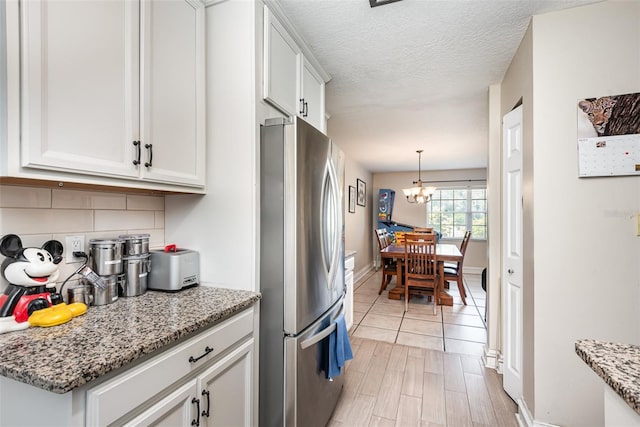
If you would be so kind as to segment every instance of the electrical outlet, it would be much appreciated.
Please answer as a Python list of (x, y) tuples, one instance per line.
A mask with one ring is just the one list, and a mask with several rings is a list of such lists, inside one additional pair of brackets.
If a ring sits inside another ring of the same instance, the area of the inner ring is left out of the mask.
[(77, 252), (79, 251), (84, 252), (85, 250), (84, 244), (85, 236), (66, 236), (65, 246), (64, 250), (65, 254), (65, 263), (69, 264), (70, 263), (83, 261), (83, 258), (75, 257), (73, 256), (73, 252)]

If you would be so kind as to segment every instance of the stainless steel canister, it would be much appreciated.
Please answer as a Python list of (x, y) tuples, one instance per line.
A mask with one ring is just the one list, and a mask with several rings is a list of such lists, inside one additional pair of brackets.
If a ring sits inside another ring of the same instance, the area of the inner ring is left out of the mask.
[(124, 241), (120, 239), (91, 239), (89, 242), (89, 266), (95, 273), (101, 276), (106, 276), (119, 274), (123, 272), (122, 255)]
[(85, 283), (92, 296), (92, 305), (99, 306), (114, 303), (118, 298), (118, 275), (112, 275), (108, 276), (101, 276), (101, 281), (105, 284), (104, 288), (95, 285), (85, 281)]
[(68, 289), (68, 304), (76, 303), (80, 302), (86, 304), (87, 306), (91, 305), (92, 300), (92, 296), (89, 289), (87, 285), (83, 284)]
[(125, 280), (122, 287), (120, 295), (125, 297), (138, 296), (143, 294), (147, 291), (148, 275), (151, 268), (150, 255), (149, 253), (141, 255), (126, 257), (123, 259)]
[(124, 256), (130, 256), (141, 255), (149, 253), (149, 242), (150, 234), (138, 234), (136, 235), (120, 235), (119, 238), (124, 241)]

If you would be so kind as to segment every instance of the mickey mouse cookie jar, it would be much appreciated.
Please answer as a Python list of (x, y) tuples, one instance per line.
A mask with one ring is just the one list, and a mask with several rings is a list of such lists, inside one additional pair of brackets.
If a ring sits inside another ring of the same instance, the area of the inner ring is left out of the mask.
[(56, 292), (55, 283), (59, 274), (58, 265), (62, 259), (63, 245), (57, 240), (46, 241), (41, 248), (30, 247), (23, 248), (21, 239), (16, 234), (7, 234), (0, 239), (0, 253), (6, 257), (0, 268), (0, 272), (9, 284), (0, 298), (0, 333), (21, 330), (33, 326), (40, 326), (44, 327), (59, 325), (67, 322), (73, 318), (86, 312), (87, 306), (82, 303), (65, 304), (61, 294)]

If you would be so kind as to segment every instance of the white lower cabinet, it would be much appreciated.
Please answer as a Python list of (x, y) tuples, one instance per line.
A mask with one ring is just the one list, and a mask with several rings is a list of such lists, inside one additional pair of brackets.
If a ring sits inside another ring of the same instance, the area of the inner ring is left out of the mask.
[(252, 426), (252, 409), (253, 377), (252, 373), (253, 365), (253, 341), (252, 339), (198, 377), (198, 395), (200, 399), (201, 419), (201, 425), (212, 426)]
[(192, 421), (196, 419), (197, 415), (195, 406), (196, 402), (197, 388), (196, 380), (192, 380), (167, 396), (130, 422), (123, 425), (126, 426), (144, 426), (148, 425), (161, 426), (187, 426), (192, 425)]
[(345, 302), (345, 318), (347, 329), (351, 328), (353, 324), (353, 317), (354, 295), (354, 283), (355, 251), (345, 258), (345, 285), (346, 289)]
[(203, 373), (176, 390), (124, 425), (129, 426), (186, 426), (190, 425), (201, 426), (251, 426), (252, 390), (253, 338), (227, 356), (212, 366)]

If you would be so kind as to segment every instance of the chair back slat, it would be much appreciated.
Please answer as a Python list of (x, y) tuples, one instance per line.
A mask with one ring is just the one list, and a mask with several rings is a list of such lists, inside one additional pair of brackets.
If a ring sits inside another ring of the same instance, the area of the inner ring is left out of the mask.
[(436, 241), (435, 234), (419, 233), (407, 233), (405, 236), (405, 273), (407, 280), (416, 279), (423, 279), (432, 280), (437, 274), (436, 262), (437, 258), (436, 249)]

